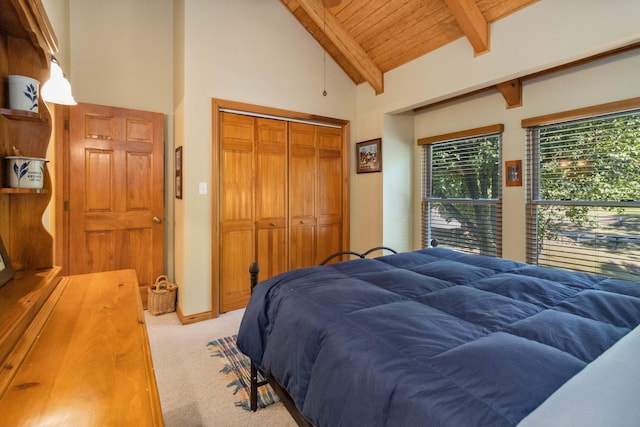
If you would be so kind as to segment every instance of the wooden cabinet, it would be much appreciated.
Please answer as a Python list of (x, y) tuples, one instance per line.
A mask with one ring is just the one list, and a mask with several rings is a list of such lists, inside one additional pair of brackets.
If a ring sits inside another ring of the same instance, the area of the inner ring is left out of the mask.
[[(66, 426), (70, 425), (87, 426), (109, 425), (116, 426), (163, 426), (163, 420), (135, 270), (120, 270), (109, 272), (63, 277), (10, 352), (1, 358), (3, 368), (0, 372), (0, 424), (14, 426), (39, 425)], [(0, 323), (4, 328), (13, 318), (4, 310), (22, 304), (2, 288), (0, 302)], [(35, 275), (19, 279), (22, 285), (38, 290), (39, 285)]]
[[(2, 425), (163, 425), (136, 277), (133, 270), (60, 278), (60, 268), (53, 266), (53, 238), (43, 225), (43, 216), (51, 198), (52, 187), (48, 167), (45, 171), (42, 189), (7, 188), (5, 181), (5, 163), (0, 161), (0, 233), (16, 273), (15, 278), (0, 288), (0, 415)], [(34, 78), (42, 84), (48, 79), (51, 54), (56, 51), (56, 40), (40, 1), (3, 0), (0, 21), (0, 100), (0, 157), (14, 154), (13, 146), (24, 156), (46, 158), (52, 127), (50, 112), (40, 96), (37, 114), (8, 109), (7, 76), (15, 74)]]
[(43, 216), (51, 197), (51, 180), (47, 169), (45, 169), (43, 189), (7, 188), (4, 156), (14, 154), (13, 147), (17, 148), (23, 156), (45, 158), (51, 132), (51, 117), (48, 109), (40, 97), (37, 113), (9, 109), (7, 82), (7, 75), (22, 75), (37, 79), (41, 84), (49, 78), (50, 53), (56, 50), (56, 40), (40, 1), (27, 2), (18, 0), (4, 0), (2, 4), (2, 12), (0, 16), (0, 76), (2, 80), (0, 87), (0, 188), (0, 234), (17, 277), (0, 288), (0, 362), (11, 351), (43, 307), (59, 281), (60, 268), (53, 267), (53, 238), (43, 225)]
[[(38, 80), (41, 85), (49, 78), (50, 55), (56, 48), (56, 40), (40, 2), (25, 2), (17, 0), (7, 0), (2, 2), (2, 14), (0, 20), (0, 73), (2, 80), (0, 95), (2, 106), (0, 113), (0, 158), (14, 154), (13, 147), (17, 148), (23, 156), (46, 158), (48, 144), (51, 132), (51, 117), (48, 109), (40, 97), (37, 113), (8, 109), (7, 75), (24, 75)], [(43, 189), (21, 189), (7, 188), (6, 180), (5, 160), (0, 161), (0, 176), (2, 180), (2, 187), (0, 191), (0, 232), (14, 269), (19, 270), (32, 270), (52, 267), (53, 259), (53, 239), (42, 224), (42, 217), (51, 197), (51, 181), (47, 170), (45, 170)]]
[(329, 255), (343, 249), (345, 221), (343, 213), (345, 209), (344, 185), (348, 172), (345, 166), (342, 129), (333, 127), (224, 112), (220, 114), (219, 175), (220, 190), (218, 215), (220, 235), (219, 259), (220, 311), (224, 312), (244, 307), (250, 296), (247, 270), (250, 263), (257, 261), (261, 268), (260, 279), (263, 280), (290, 269), (316, 265)]
[[(43, 215), (50, 201), (52, 188), (50, 175), (46, 168), (42, 189), (18, 189), (5, 187), (4, 159), (0, 165), (3, 186), (0, 190), (0, 232), (16, 274), (15, 278), (0, 288), (0, 415), (2, 425), (132, 425), (161, 426), (163, 422), (135, 271), (127, 270), (60, 278), (60, 267), (53, 266), (53, 238), (43, 225)], [(3, 0), (0, 21), (0, 74), (2, 81), (0, 88), (0, 157), (14, 154), (13, 146), (24, 156), (46, 158), (52, 128), (50, 112), (40, 97), (38, 114), (8, 109), (6, 86), (7, 75), (17, 74), (36, 78), (42, 85), (49, 77), (50, 54), (56, 51), (56, 42), (40, 0)]]

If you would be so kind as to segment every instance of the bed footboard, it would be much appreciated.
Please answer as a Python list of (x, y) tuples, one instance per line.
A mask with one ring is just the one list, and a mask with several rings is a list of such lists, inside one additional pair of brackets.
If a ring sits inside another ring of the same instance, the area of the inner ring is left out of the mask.
[[(270, 384), (292, 417), (300, 427), (313, 427), (299, 411), (295, 405), (290, 395), (279, 384), (272, 376), (261, 371), (257, 368), (251, 359), (250, 366), (250, 407), (252, 411), (256, 411), (258, 407), (258, 387)], [(251, 280), (251, 292), (258, 283), (259, 267), (257, 263), (252, 263), (249, 269)], [(260, 382), (258, 375), (259, 371), (265, 379)]]
[[(252, 411), (257, 411), (257, 391), (258, 387), (268, 384), (266, 380), (260, 381), (258, 379), (258, 370), (253, 361), (251, 359), (250, 368), (250, 407)], [(253, 292), (254, 287), (258, 284), (258, 277), (260, 269), (258, 263), (251, 263), (249, 270), (251, 281), (251, 292)]]

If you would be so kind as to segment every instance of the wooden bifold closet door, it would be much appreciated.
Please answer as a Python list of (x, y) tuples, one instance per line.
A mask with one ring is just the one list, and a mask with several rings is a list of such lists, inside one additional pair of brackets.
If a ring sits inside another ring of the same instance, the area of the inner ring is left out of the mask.
[(344, 174), (342, 142), (342, 129), (224, 112), (220, 116), (219, 178), (220, 187), (219, 204), (219, 264), (220, 313), (245, 307), (250, 296), (248, 266), (255, 261), (259, 263), (261, 281), (293, 268), (316, 265), (330, 254), (343, 249), (343, 184)]

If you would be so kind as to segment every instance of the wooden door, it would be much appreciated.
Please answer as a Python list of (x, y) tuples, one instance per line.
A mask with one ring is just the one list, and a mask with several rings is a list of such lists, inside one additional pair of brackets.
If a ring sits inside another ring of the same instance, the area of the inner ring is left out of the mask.
[[(343, 210), (343, 182), (344, 176), (347, 172), (343, 170), (342, 145), (342, 130), (337, 128), (317, 126), (318, 146), (318, 202), (317, 251), (317, 261), (320, 262), (330, 255), (342, 250)], [(335, 258), (333, 262), (340, 260)]]
[(220, 268), (219, 276), (220, 290), (220, 312), (226, 312), (246, 306), (250, 295), (248, 269), (250, 264), (255, 261), (255, 235), (253, 215), (254, 186), (253, 163), (253, 152), (255, 129), (255, 119), (252, 117), (229, 113), (221, 113), (220, 120), (219, 192)]
[(264, 280), (288, 270), (287, 227), (288, 188), (287, 183), (287, 121), (258, 118), (256, 122), (255, 159), (255, 211), (256, 233), (256, 259), (260, 267), (260, 279)]
[(290, 269), (316, 265), (333, 253), (343, 250), (343, 182), (344, 178), (342, 144), (342, 129), (324, 126), (298, 123), (290, 123), (290, 235)]
[(222, 112), (220, 119), (221, 123), (220, 148), (220, 262), (220, 312), (226, 312), (246, 306), (250, 296), (248, 268), (252, 262), (258, 262), (261, 270), (260, 279), (264, 280), (288, 269), (287, 257), (287, 123), (283, 121)]
[(129, 268), (136, 270), (143, 300), (146, 303), (147, 289), (164, 270), (164, 128), (163, 114), (88, 104), (79, 104), (71, 108), (69, 130), (69, 274), (73, 275)]
[(315, 265), (321, 260), (317, 260), (316, 241), (317, 218), (316, 213), (318, 185), (317, 174), (317, 149), (316, 126), (302, 123), (290, 123), (290, 143), (289, 166), (290, 170), (289, 189), (290, 219), (290, 244), (289, 251), (290, 255), (289, 264), (290, 269), (298, 268)]

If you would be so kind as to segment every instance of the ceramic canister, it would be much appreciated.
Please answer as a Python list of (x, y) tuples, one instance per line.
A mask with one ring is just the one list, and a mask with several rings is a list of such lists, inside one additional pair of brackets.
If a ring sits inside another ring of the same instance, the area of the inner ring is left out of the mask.
[(5, 163), (8, 185), (12, 188), (26, 188), (39, 189), (43, 187), (43, 183), (45, 164), (48, 160), (40, 158), (16, 156), (5, 156)]
[(38, 101), (39, 81), (30, 77), (18, 75), (9, 75), (8, 77), (9, 104), (10, 109), (27, 111), (37, 113), (38, 111)]

